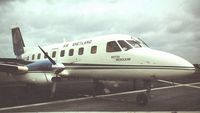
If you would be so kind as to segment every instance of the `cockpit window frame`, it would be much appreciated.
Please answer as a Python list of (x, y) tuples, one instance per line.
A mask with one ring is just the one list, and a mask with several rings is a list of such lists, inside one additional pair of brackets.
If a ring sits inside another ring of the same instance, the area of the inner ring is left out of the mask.
[[(141, 38), (137, 38), (140, 42), (141, 43), (147, 47), (149, 47)], [(144, 47), (143, 45), (142, 47)]]
[[(134, 40), (126, 40), (126, 42), (128, 42), (132, 47), (137, 48), (141, 48), (142, 47), (139, 43)], [(131, 41), (138, 45), (139, 47), (136, 46), (131, 43), (130, 41)]]
[[(106, 45), (106, 51), (107, 53), (118, 52), (122, 51), (121, 47), (120, 46), (117, 41), (108, 41)], [(116, 45), (111, 45), (111, 43), (114, 44)], [(116, 47), (113, 47), (114, 46)]]
[[(145, 47), (145, 48), (149, 48), (149, 46), (141, 39), (140, 38), (136, 38), (136, 37), (131, 37), (131, 39), (126, 39), (126, 42), (129, 43), (131, 46), (135, 48), (142, 48)], [(139, 47), (135, 46), (135, 44), (137, 44)], [(133, 43), (133, 42), (135, 42)], [(136, 43), (134, 44), (134, 43)]]
[[(123, 51), (127, 51), (133, 48), (126, 40), (117, 40), (117, 42)], [(123, 43), (127, 45), (125, 45), (121, 44)], [(126, 46), (126, 47), (125, 48), (125, 46)]]

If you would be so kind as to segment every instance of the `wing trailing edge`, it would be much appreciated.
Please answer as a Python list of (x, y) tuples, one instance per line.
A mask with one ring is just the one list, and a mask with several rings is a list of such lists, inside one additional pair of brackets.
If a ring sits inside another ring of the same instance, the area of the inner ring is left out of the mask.
[(28, 72), (28, 67), (24, 66), (20, 66), (7, 64), (0, 64), (0, 70), (1, 72), (14, 73), (19, 74)]

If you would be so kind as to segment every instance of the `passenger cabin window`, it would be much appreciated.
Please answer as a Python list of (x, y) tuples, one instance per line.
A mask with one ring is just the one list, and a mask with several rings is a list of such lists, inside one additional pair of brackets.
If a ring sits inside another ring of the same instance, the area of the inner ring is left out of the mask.
[(40, 52), (37, 56), (37, 59), (40, 59), (41, 55)]
[(27, 60), (29, 60), (29, 56), (27, 56)]
[(65, 54), (65, 50), (61, 50), (60, 55), (60, 57), (63, 57)]
[(97, 46), (92, 46), (91, 49), (91, 54), (95, 54), (97, 51)]
[(73, 56), (74, 52), (74, 49), (70, 49), (69, 52), (69, 56)]
[(56, 51), (53, 51), (52, 54), (52, 58), (55, 58), (56, 56)]
[[(45, 56), (44, 54), (44, 58), (47, 58), (46, 54)], [(48, 52), (45, 53), (48, 55)]]
[(32, 58), (33, 61), (35, 57), (35, 56), (33, 53)]
[(78, 55), (83, 55), (84, 49), (85, 48), (79, 48)]
[(130, 49), (132, 49), (132, 47), (126, 42), (122, 40), (119, 40), (118, 42), (124, 51), (126, 51)]
[(118, 45), (115, 41), (111, 41), (107, 43), (106, 51), (109, 52), (116, 52), (121, 51), (120, 47)]

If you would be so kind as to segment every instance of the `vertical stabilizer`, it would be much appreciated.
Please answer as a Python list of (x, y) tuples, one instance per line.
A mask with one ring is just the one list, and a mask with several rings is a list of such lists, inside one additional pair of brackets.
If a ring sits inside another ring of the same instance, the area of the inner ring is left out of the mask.
[(20, 29), (19, 27), (15, 27), (11, 29), (12, 34), (13, 48), (14, 53), (18, 59), (21, 59), (21, 55), (24, 53), (24, 49), (25, 45), (21, 34)]

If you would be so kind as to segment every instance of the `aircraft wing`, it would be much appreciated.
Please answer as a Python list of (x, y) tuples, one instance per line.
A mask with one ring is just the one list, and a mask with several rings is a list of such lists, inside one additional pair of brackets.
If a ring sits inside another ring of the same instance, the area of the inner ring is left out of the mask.
[(25, 73), (29, 70), (28, 69), (26, 66), (22, 66), (7, 64), (0, 64), (0, 70), (1, 72), (14, 73)]
[(0, 58), (0, 72), (15, 73), (24, 73), (28, 71), (27, 67), (25, 66), (23, 66), (31, 63), (32, 63), (32, 62), (20, 59), (12, 58)]
[(0, 58), (0, 63), (7, 64), (20, 65), (26, 65), (32, 63), (33, 63), (33, 62), (20, 59), (12, 58)]

